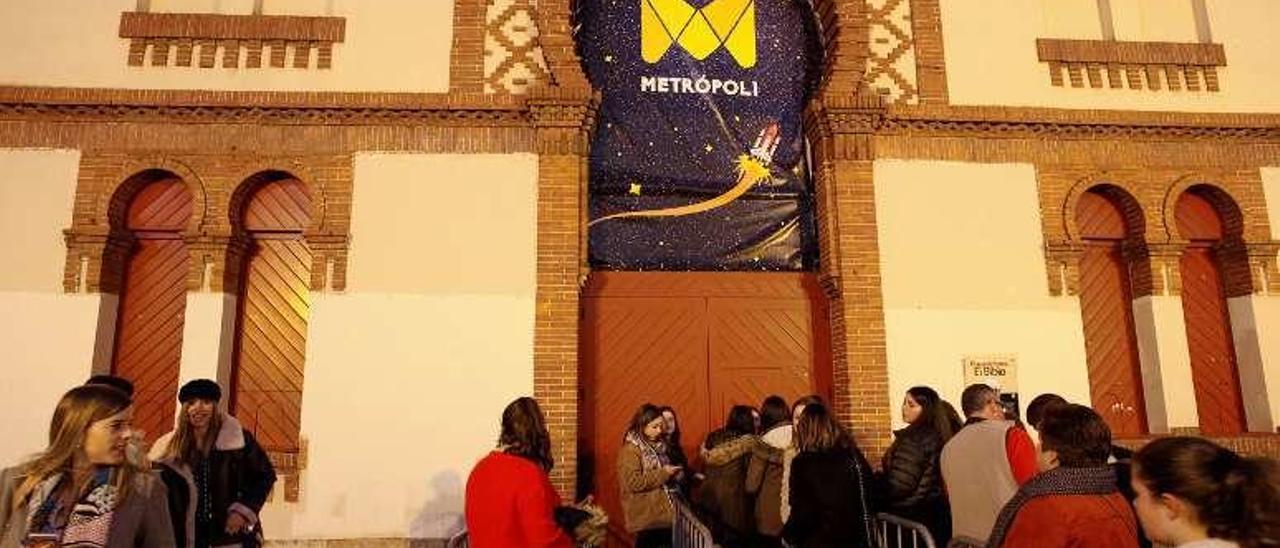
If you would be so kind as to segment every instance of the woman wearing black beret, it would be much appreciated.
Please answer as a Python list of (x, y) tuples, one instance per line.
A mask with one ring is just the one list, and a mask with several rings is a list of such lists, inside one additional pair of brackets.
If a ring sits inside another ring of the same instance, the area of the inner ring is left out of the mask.
[(253, 548), (261, 545), (262, 534), (258, 515), (277, 477), (266, 453), (234, 417), (217, 409), (222, 389), (213, 381), (199, 378), (184, 385), (177, 396), (182, 406), (175, 430), (159, 438), (149, 452), (169, 490), (169, 505), (178, 546), (192, 548), (231, 545)]

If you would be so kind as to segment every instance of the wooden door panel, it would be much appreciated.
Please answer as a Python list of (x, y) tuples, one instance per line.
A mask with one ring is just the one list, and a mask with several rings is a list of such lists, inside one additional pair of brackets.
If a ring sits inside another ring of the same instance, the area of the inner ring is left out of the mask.
[(584, 298), (584, 382), (592, 388), (586, 392), (583, 410), (589, 418), (584, 424), (584, 434), (589, 437), (588, 453), (579, 456), (594, 467), (594, 495), (611, 516), (610, 529), (615, 543), (625, 543), (626, 539), (616, 467), (618, 451), (632, 414), (642, 404), (671, 405), (680, 416), (685, 450), (690, 455), (697, 455), (697, 444), (705, 434), (709, 420), (705, 403), (707, 399), (705, 305), (702, 299), (692, 298)]
[(1104, 418), (1117, 437), (1143, 436), (1147, 431), (1140, 364), (1135, 335), (1130, 284), (1126, 265), (1117, 242), (1090, 245), (1086, 248), (1080, 262), (1080, 297), (1093, 408)]
[(1184, 251), (1180, 264), (1182, 283), (1182, 300), (1201, 432), (1207, 435), (1227, 435), (1245, 431), (1245, 421), (1229, 317), (1220, 274), (1211, 247), (1193, 246)]
[(235, 414), (256, 436), (266, 449), (276, 451), (294, 451), (298, 448), (307, 320), (309, 309), (310, 252), (305, 243), (298, 239), (258, 240), (245, 268), (240, 312), (235, 384), (233, 405)]
[(814, 363), (828, 358), (826, 342), (814, 338), (826, 335), (824, 307), (811, 299), (821, 298), (811, 274), (775, 273), (672, 273), (595, 272), (583, 298), (580, 443), (580, 473), (591, 482), (590, 488), (611, 516), (612, 545), (629, 545), (618, 500), (620, 495), (616, 475), (616, 456), (632, 412), (643, 402), (671, 405), (680, 415), (684, 450), (697, 463), (697, 448), (711, 429), (720, 427), (731, 404), (758, 405), (766, 395), (779, 394), (790, 400), (830, 384), (815, 381), (814, 371), (829, 375), (829, 364)]
[(711, 405), (713, 420), (723, 421), (731, 407), (738, 404), (757, 406), (769, 395), (778, 394), (791, 401), (816, 390), (810, 378), (813, 367), (813, 334), (810, 302), (806, 300), (787, 299), (708, 298)]
[(125, 283), (120, 302), (112, 368), (113, 373), (134, 383), (134, 422), (149, 441), (172, 429), (174, 422), (182, 345), (189, 255), (182, 239), (142, 239), (127, 264)]

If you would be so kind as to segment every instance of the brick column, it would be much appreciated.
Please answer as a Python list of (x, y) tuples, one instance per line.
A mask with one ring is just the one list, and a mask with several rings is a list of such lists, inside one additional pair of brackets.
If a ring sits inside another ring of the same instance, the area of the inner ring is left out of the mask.
[(889, 412), (888, 377), (875, 198), (873, 180), (873, 131), (883, 111), (879, 98), (865, 92), (855, 96), (841, 94), (815, 100), (808, 113), (807, 124), (816, 159), (815, 167), (821, 268), (820, 277), (829, 299), (834, 385), (834, 408), (841, 421), (853, 430), (859, 443), (871, 461), (876, 463), (890, 441), (891, 418)]
[(573, 499), (577, 467), (579, 289), (587, 271), (584, 241), (584, 230), (587, 135), (592, 112), (589, 90), (578, 88), (536, 90), (528, 102), (535, 133), (536, 150), (539, 155), (537, 218), (537, 275), (534, 344), (534, 393), (547, 416), (556, 463), (550, 478), (563, 498)]

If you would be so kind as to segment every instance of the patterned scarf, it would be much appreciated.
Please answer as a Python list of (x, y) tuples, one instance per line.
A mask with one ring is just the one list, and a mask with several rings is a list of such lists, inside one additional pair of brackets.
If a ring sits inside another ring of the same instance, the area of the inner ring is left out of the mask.
[(55, 474), (42, 481), (33, 492), (28, 502), (27, 535), (24, 545), (32, 547), (59, 546), (66, 548), (104, 548), (107, 543), (116, 508), (119, 501), (118, 489), (115, 484), (116, 470), (112, 468), (101, 468), (94, 472), (86, 494), (73, 505), (65, 524), (60, 524), (58, 518), (65, 510), (58, 492), (64, 481), (64, 474)]
[(1115, 474), (1111, 468), (1105, 466), (1088, 468), (1066, 468), (1060, 467), (1040, 474), (1021, 487), (1017, 493), (1003, 508), (996, 522), (987, 544), (987, 548), (1000, 548), (1019, 510), (1027, 503), (1036, 497), (1060, 495), (1106, 495), (1118, 492)]
[(625, 434), (625, 441), (639, 448), (641, 455), (643, 468), (646, 470), (656, 469), (669, 464), (665, 445), (660, 441), (653, 443), (647, 441), (640, 435), (634, 432), (630, 431)]

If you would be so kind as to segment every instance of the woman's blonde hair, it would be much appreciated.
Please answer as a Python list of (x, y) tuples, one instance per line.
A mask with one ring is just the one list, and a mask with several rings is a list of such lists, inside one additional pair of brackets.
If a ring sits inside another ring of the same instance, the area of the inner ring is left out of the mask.
[(820, 452), (832, 450), (848, 450), (854, 447), (853, 439), (846, 429), (836, 421), (824, 405), (820, 403), (813, 403), (805, 406), (794, 428), (794, 442), (799, 452)]
[(198, 439), (197, 434), (191, 425), (188, 413), (190, 406), (199, 399), (194, 399), (182, 402), (174, 433), (161, 459), (170, 460), (190, 466), (197, 460), (202, 448), (206, 451), (211, 450), (214, 444), (222, 423), (222, 415), (216, 408), (216, 404), (203, 440)]
[[(74, 467), (76, 458), (82, 454), (87, 432), (94, 423), (107, 419), (124, 411), (132, 405), (132, 400), (128, 395), (116, 388), (102, 385), (87, 385), (74, 388), (63, 395), (54, 411), (50, 426), (48, 447), (23, 466), (25, 479), (18, 487), (13, 498), (13, 509), (18, 508), (27, 503), (27, 499), (40, 483), (57, 473), (70, 473)], [(120, 466), (115, 478), (119, 500), (123, 500), (134, 475), (145, 470), (143, 464), (126, 459)], [(76, 499), (87, 485), (76, 485)]]

